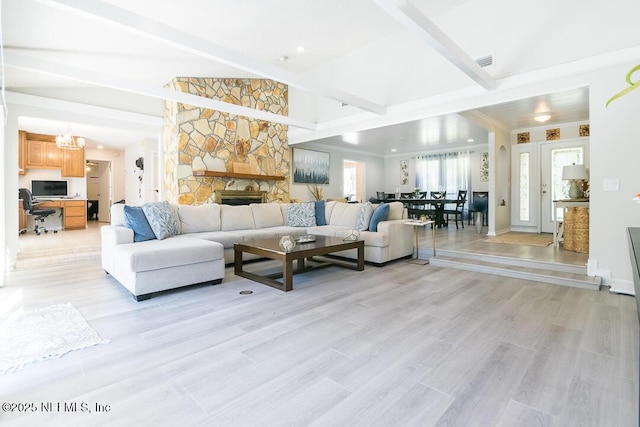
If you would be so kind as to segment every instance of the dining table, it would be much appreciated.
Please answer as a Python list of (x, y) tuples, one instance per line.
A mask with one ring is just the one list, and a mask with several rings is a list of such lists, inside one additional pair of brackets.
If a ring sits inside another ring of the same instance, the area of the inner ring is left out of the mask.
[[(397, 202), (402, 202), (405, 208), (407, 208), (408, 212), (410, 218), (414, 216), (418, 218), (423, 215), (433, 218), (436, 228), (447, 227), (447, 222), (444, 213), (445, 205), (450, 204), (455, 204), (459, 201), (457, 199), (409, 198), (386, 198), (379, 200), (384, 203)], [(431, 209), (428, 207), (430, 206), (434, 207)]]

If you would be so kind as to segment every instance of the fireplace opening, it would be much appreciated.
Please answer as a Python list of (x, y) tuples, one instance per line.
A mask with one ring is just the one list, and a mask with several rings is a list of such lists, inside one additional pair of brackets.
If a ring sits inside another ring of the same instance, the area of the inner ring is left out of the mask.
[(215, 202), (219, 204), (236, 205), (246, 205), (254, 203), (266, 203), (267, 199), (267, 191), (254, 191), (232, 190), (215, 191)]

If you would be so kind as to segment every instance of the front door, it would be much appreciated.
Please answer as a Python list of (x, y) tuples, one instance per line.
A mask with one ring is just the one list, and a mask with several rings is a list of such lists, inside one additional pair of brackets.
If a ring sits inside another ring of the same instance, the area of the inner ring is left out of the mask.
[[(586, 158), (588, 151), (588, 140), (584, 139), (570, 141), (542, 143), (540, 152), (541, 166), (540, 176), (541, 194), (540, 214), (541, 222), (541, 232), (553, 233), (554, 229), (553, 216), (553, 200), (568, 199), (569, 182), (562, 180), (562, 171), (564, 166), (574, 164), (585, 164), (588, 168), (588, 163)], [(562, 213), (559, 209), (558, 214), (558, 219), (562, 219)]]

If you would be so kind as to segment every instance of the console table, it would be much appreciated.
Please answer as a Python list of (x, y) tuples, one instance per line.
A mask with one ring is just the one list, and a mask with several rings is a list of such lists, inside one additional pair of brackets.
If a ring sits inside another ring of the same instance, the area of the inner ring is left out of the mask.
[(559, 246), (560, 239), (562, 238), (564, 231), (564, 222), (558, 221), (557, 212), (558, 209), (565, 209), (571, 207), (589, 208), (589, 199), (564, 199), (560, 200), (553, 200), (553, 217), (552, 219), (554, 223), (553, 236), (553, 243), (555, 247)]

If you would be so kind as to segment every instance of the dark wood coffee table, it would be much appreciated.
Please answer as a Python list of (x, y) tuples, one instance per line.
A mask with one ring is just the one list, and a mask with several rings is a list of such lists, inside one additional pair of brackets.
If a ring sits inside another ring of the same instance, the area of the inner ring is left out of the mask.
[[(267, 285), (286, 292), (293, 289), (293, 274), (304, 272), (331, 265), (335, 265), (360, 271), (364, 270), (364, 240), (346, 241), (338, 237), (316, 236), (316, 241), (307, 243), (297, 243), (292, 251), (286, 252), (279, 247), (279, 238), (248, 241), (234, 244), (234, 273), (238, 276), (244, 277)], [(283, 261), (283, 273), (261, 275), (243, 270), (243, 262), (242, 253), (248, 253), (274, 260)], [(350, 249), (357, 249), (357, 260), (353, 262), (324, 257), (321, 259), (313, 258)], [(297, 267), (294, 272), (293, 265), (293, 260), (297, 260)], [(282, 277), (282, 282), (275, 280)], [(309, 260), (310, 264), (304, 262)]]

